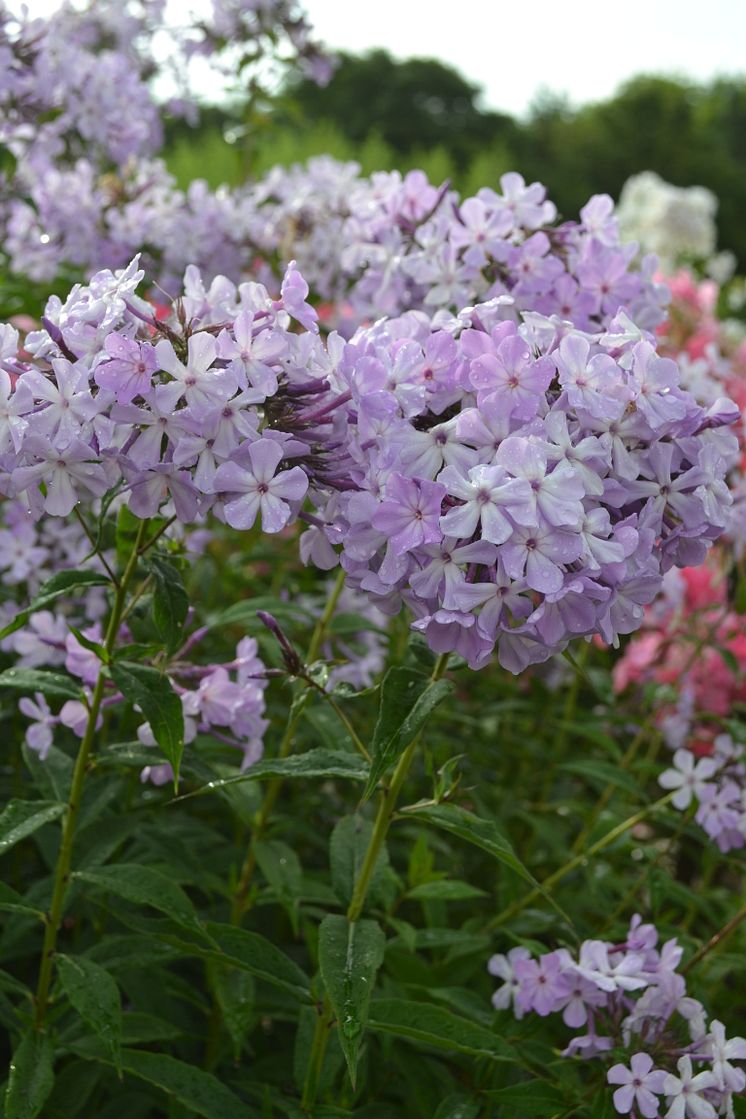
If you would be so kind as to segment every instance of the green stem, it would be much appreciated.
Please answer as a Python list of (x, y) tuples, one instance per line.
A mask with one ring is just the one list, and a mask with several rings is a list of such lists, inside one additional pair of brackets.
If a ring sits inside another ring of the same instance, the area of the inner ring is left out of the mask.
[[(51, 904), (46, 923), (35, 1003), (35, 1029), (42, 1029), (46, 1015), (58, 936), (69, 883), (74, 837), (81, 804), (83, 786), (93, 745), (107, 677), (106, 665), (102, 663), (90, 702), (89, 714), (75, 763), (67, 808), (63, 824), (62, 838), (56, 866)], [(148, 522), (144, 520), (140, 524), (136, 541), (121, 579), (116, 585), (115, 595), (104, 642), (107, 661), (113, 652), (124, 608), (128, 588), (135, 572)]]
[[(239, 925), (245, 912), (250, 908), (249, 889), (256, 865), (256, 843), (263, 835), (276, 802), (284, 783), (282, 778), (276, 777), (269, 782), (261, 805), (255, 817), (250, 841), (232, 903), (231, 924)], [(345, 584), (345, 572), (340, 569), (330, 595), (313, 631), (306, 656), (306, 663), (313, 663), (317, 658), (329, 624), (333, 616)], [(291, 753), (295, 732), (309, 693), (298, 694), (291, 706), (284, 734), (278, 749), (277, 758), (284, 758)]]
[(638, 823), (664, 806), (672, 799), (673, 793), (669, 793), (658, 801), (636, 813), (612, 829), (587, 850), (576, 855), (544, 881), (539, 887), (535, 888), (523, 897), (506, 908), (489, 922), (487, 928), (493, 929), (501, 925), (520, 912), (538, 897), (551, 891), (553, 887), (575, 869), (597, 854)]
[(683, 973), (687, 972), (713, 950), (719, 947), (726, 938), (731, 935), (746, 918), (746, 905), (716, 933), (710, 939), (706, 944), (702, 946), (688, 962), (681, 969)]
[[(400, 758), (395, 769), (390, 783), (382, 792), (373, 831), (358, 875), (355, 882), (352, 896), (347, 912), (347, 918), (351, 923), (359, 919), (363, 909), (376, 863), (386, 837), (401, 789), (407, 776), (422, 735), (418, 734), (410, 744)], [(449, 654), (443, 654), (437, 660), (431, 676), (431, 683), (441, 679), (447, 668)]]
[(329, 1001), (326, 997), (317, 1016), (301, 1101), (301, 1108), (305, 1111), (310, 1111), (314, 1104), (317, 1096), (327, 1047), (333, 1021), (333, 1013)]

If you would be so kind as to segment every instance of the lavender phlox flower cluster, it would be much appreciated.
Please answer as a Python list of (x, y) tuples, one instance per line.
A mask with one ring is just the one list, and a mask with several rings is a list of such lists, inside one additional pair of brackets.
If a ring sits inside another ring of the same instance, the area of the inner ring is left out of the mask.
[(708, 756), (698, 757), (691, 751), (683, 747), (676, 750), (673, 756), (673, 764), (660, 775), (659, 782), (663, 788), (674, 792), (672, 803), (675, 808), (685, 812), (696, 801), (695, 818), (710, 839), (714, 840), (722, 852), (746, 846), (746, 764), (743, 745), (735, 742), (729, 734), (720, 734), (714, 738), (712, 753)]
[[(456, 316), (409, 313), (358, 331), (344, 350), (338, 367), (350, 394), (345, 437), (353, 460), (355, 488), (334, 494), (308, 539), (342, 545), (342, 562), (351, 585), (371, 595), (387, 613), (406, 605), (434, 651), (458, 651), (475, 669), (488, 662), (495, 648), (502, 665), (516, 673), (562, 649), (573, 637), (600, 633), (608, 643), (637, 628), (668, 567), (701, 562), (709, 543), (724, 531), (730, 498), (722, 477), (734, 440), (726, 429), (734, 415), (731, 404), (720, 400), (707, 411), (679, 388), (675, 363), (658, 357), (651, 342), (621, 313), (595, 334), (535, 313), (518, 316), (512, 298), (504, 294)], [(323, 562), (320, 542), (315, 553), (307, 539), (304, 553)]]
[(607, 1059), (612, 1050), (624, 1049), (631, 1053), (629, 1063), (616, 1063), (607, 1070), (607, 1082), (614, 1087), (613, 1102), (618, 1114), (669, 1119), (709, 1119), (733, 1115), (733, 1097), (746, 1088), (746, 1073), (736, 1062), (746, 1061), (746, 1038), (726, 1036), (724, 1025), (715, 1019), (708, 1024), (704, 1006), (686, 993), (685, 978), (677, 971), (683, 952), (674, 938), (658, 947), (659, 931), (635, 914), (623, 942), (584, 940), (575, 955), (563, 947), (535, 958), (527, 948), (517, 947), (489, 959), (488, 970), (502, 981), (492, 1000), (497, 1010), (512, 1010), (517, 1019), (531, 1013), (544, 1017), (561, 1013), (564, 1024), (573, 1029), (582, 1029), (565, 1048), (563, 1056)]

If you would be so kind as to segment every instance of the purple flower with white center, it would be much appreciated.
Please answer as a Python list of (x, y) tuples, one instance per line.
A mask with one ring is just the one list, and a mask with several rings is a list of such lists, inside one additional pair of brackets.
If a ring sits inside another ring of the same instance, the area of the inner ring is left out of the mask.
[(625, 382), (622, 372), (611, 357), (600, 352), (590, 358), (590, 343), (580, 335), (568, 335), (563, 338), (554, 356), (559, 374), (559, 383), (564, 389), (570, 404), (574, 409), (580, 409), (597, 418), (619, 419), (632, 395)]
[(646, 1053), (640, 1052), (632, 1055), (629, 1068), (622, 1064), (616, 1064), (607, 1071), (607, 1083), (614, 1085), (622, 1085), (613, 1093), (613, 1100), (616, 1111), (621, 1114), (629, 1114), (635, 1107), (645, 1119), (655, 1119), (659, 1113), (659, 1101), (657, 1097), (662, 1093), (666, 1074), (663, 1070), (655, 1069), (653, 1059)]
[(659, 357), (650, 343), (644, 341), (638, 343), (633, 350), (632, 385), (635, 390), (635, 406), (643, 416), (654, 432), (663, 432), (686, 415), (686, 403), (678, 393), (678, 372), (675, 364), (671, 359)]
[(260, 394), (259, 398), (275, 395), (278, 387), (277, 369), (288, 350), (287, 340), (281, 333), (266, 328), (264, 320), (260, 320), (255, 329), (255, 317), (248, 309), (240, 312), (234, 321), (232, 335), (224, 330), (217, 339), (217, 351), (220, 358), (231, 361), (234, 369), (239, 373), (239, 380), (242, 385), (248, 385)]
[(531, 526), (534, 522), (534, 500), (530, 485), (524, 480), (509, 477), (504, 468), (498, 465), (489, 466), (478, 465), (469, 469), (467, 478), (456, 466), (449, 466), (442, 470), (438, 478), (439, 483), (445, 486), (448, 495), (459, 499), (464, 503), (451, 509), (441, 517), (440, 526), (447, 534), (467, 539), (474, 535), (478, 528), (483, 539), (497, 545), (509, 539), (515, 523)]
[(583, 515), (582, 499), (585, 491), (581, 480), (575, 470), (568, 462), (562, 461), (549, 472), (547, 455), (539, 440), (513, 435), (504, 440), (495, 455), (495, 462), (505, 468), (509, 474), (528, 483), (534, 510), (553, 526), (578, 526)]
[(53, 742), (54, 733), (53, 729), (59, 722), (59, 718), (53, 715), (43, 694), (35, 693), (33, 700), (29, 697), (22, 697), (19, 701), (19, 711), (32, 721), (32, 725), (26, 731), (26, 741), (29, 747), (38, 753), (41, 761), (45, 761)]
[(465, 573), (460, 565), (472, 565), (491, 566), (496, 560), (497, 548), (486, 541), (477, 541), (458, 547), (456, 538), (446, 536), (440, 545), (424, 545), (420, 550), (424, 565), (421, 570), (410, 576), (410, 585), (421, 598), (426, 600), (439, 598), (446, 610), (470, 610), (485, 599), (485, 585), (475, 585), (466, 581)]
[(177, 399), (183, 395), (189, 406), (205, 409), (218, 406), (233, 396), (238, 387), (238, 379), (234, 370), (227, 368), (218, 368), (213, 365), (217, 356), (217, 341), (212, 335), (203, 330), (190, 336), (188, 340), (188, 354), (186, 366), (179, 360), (170, 341), (164, 338), (156, 344), (155, 351), (159, 367), (171, 375), (179, 388)]
[(94, 371), (94, 380), (98, 386), (114, 393), (118, 404), (129, 404), (138, 396), (145, 396), (151, 387), (153, 375), (159, 367), (158, 360), (154, 347), (148, 343), (140, 343), (116, 333), (107, 336), (104, 342), (104, 349), (109, 359), (98, 365)]
[(561, 411), (551, 411), (544, 419), (544, 429), (548, 440), (542, 443), (542, 449), (546, 454), (548, 463), (567, 462), (581, 481), (586, 495), (601, 496), (604, 490), (603, 476), (608, 458), (608, 439), (587, 435), (581, 438), (578, 432), (570, 433), (567, 414)]
[(155, 466), (162, 459), (164, 436), (171, 442), (176, 442), (183, 429), (182, 414), (175, 411), (182, 392), (178, 383), (158, 384), (149, 395), (144, 408), (133, 404), (113, 406), (111, 413), (112, 419), (121, 424), (129, 424), (136, 433), (134, 440), (127, 448), (126, 457), (140, 470)]
[(434, 479), (442, 469), (453, 467), (464, 473), (477, 461), (477, 452), (462, 443), (458, 437), (455, 420), (434, 426), (426, 432), (421, 432), (408, 430), (402, 432), (401, 441), (400, 460), (408, 475)]
[(400, 556), (425, 544), (438, 544), (444, 535), (440, 528), (441, 505), (446, 492), (445, 487), (439, 483), (423, 480), (419, 482), (395, 473), (387, 481), (385, 498), (374, 515), (372, 521), (373, 527), (386, 534), (396, 555)]
[(74, 364), (63, 358), (57, 358), (52, 361), (54, 380), (33, 369), (23, 375), (22, 384), (43, 407), (34, 414), (31, 429), (34, 433), (53, 439), (58, 446), (64, 446), (81, 434), (84, 427), (98, 412), (99, 406), (90, 393), (88, 369), (82, 363)]
[(472, 385), (477, 391), (480, 408), (485, 400), (497, 402), (509, 414), (523, 420), (531, 419), (538, 411), (554, 372), (552, 363), (547, 359), (534, 360), (526, 343), (516, 336), (504, 339), (499, 345), (495, 354), (486, 353), (471, 362), (469, 378)]
[(520, 990), (520, 983), (515, 972), (515, 966), (518, 961), (531, 959), (531, 955), (528, 949), (519, 946), (510, 949), (506, 955), (496, 954), (489, 959), (487, 969), (490, 974), (503, 980), (503, 984), (495, 992), (492, 997), (492, 1003), (495, 1009), (501, 1010), (513, 1007), (517, 1019), (523, 1017), (524, 1010), (520, 1005), (517, 997)]
[(582, 943), (578, 963), (576, 967), (578, 973), (602, 990), (610, 992), (619, 990), (630, 991), (646, 987), (650, 981), (644, 970), (644, 958), (637, 953), (615, 952), (610, 955), (610, 946), (601, 940), (588, 940)]
[(172, 502), (176, 517), (183, 523), (190, 523), (195, 520), (200, 510), (201, 498), (189, 472), (179, 469), (172, 463), (158, 463), (146, 471), (136, 471), (123, 464), (123, 473), (128, 483), (130, 493), (128, 503), (129, 508), (136, 516), (144, 519), (155, 516), (166, 502)]
[(26, 383), (25, 374), (17, 379), (14, 389), (9, 374), (0, 367), (0, 454), (5, 454), (10, 451), (17, 453), (20, 451), (24, 434), (28, 428), (27, 414), (33, 410), (34, 401), (30, 386)]
[(524, 579), (531, 589), (544, 593), (557, 593), (564, 583), (566, 566), (578, 559), (582, 552), (582, 543), (579, 534), (566, 528), (558, 528), (545, 522), (531, 528), (522, 526), (516, 529), (509, 541), (502, 546), (501, 557), (506, 573), (513, 579)]
[(705, 789), (715, 789), (709, 781), (721, 766), (713, 757), (695, 758), (694, 754), (685, 749), (680, 749), (675, 752), (673, 760), (675, 766), (664, 771), (658, 778), (659, 784), (667, 790), (677, 790), (672, 799), (673, 806), (682, 811), (688, 808), (694, 796), (701, 801)]
[(69, 444), (58, 449), (41, 436), (33, 435), (24, 440), (24, 450), (28, 456), (41, 460), (31, 465), (20, 467), (12, 472), (13, 491), (16, 496), (43, 483), (47, 489), (42, 501), (43, 509), (52, 516), (65, 517), (72, 511), (79, 499), (78, 487), (95, 496), (102, 496), (110, 486), (104, 468), (96, 460), (96, 455), (89, 445), (80, 439), (73, 439)]
[(308, 488), (308, 478), (299, 466), (277, 473), (277, 468), (283, 457), (283, 445), (271, 438), (262, 438), (246, 446), (247, 466), (235, 461), (227, 462), (218, 467), (213, 483), (215, 493), (229, 495), (224, 501), (223, 513), (228, 524), (237, 529), (250, 529), (261, 512), (262, 531), (277, 534), (288, 522), (292, 512), (289, 502), (302, 502)]
[(543, 1018), (556, 1010), (557, 1004), (567, 997), (569, 981), (564, 969), (565, 960), (560, 950), (543, 955), (539, 960), (527, 959), (520, 959), (515, 962), (514, 969), (516, 978), (520, 985), (516, 998), (517, 1003), (525, 1012), (533, 1010)]
[(678, 1076), (669, 1073), (664, 1078), (662, 1090), (667, 1098), (668, 1107), (664, 1119), (716, 1119), (716, 1109), (703, 1095), (708, 1089), (717, 1087), (717, 1080), (712, 1071), (707, 1069), (694, 1075), (690, 1056), (686, 1055), (678, 1059), (677, 1066)]
[(740, 1037), (726, 1038), (724, 1024), (717, 1020), (713, 1020), (705, 1040), (704, 1051), (712, 1062), (712, 1071), (720, 1091), (740, 1093), (746, 1086), (746, 1072), (732, 1064), (733, 1060), (746, 1061), (746, 1039)]

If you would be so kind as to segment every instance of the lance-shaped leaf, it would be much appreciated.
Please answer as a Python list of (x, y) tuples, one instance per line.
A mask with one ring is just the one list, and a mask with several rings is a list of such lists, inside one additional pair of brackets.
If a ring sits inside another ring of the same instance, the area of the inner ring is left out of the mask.
[(10, 668), (0, 673), (0, 688), (16, 690), (27, 694), (38, 692), (49, 698), (69, 700), (70, 699), (82, 700), (82, 692), (79, 684), (70, 677), (60, 673), (28, 668)]
[(336, 751), (321, 747), (284, 758), (263, 758), (252, 765), (244, 772), (234, 777), (212, 780), (200, 789), (184, 795), (181, 800), (219, 790), (233, 785), (278, 777), (285, 779), (340, 778), (364, 782), (368, 774), (368, 765), (360, 756), (342, 751)]
[(153, 556), (150, 561), (150, 566), (156, 585), (152, 600), (153, 619), (158, 633), (169, 652), (174, 652), (179, 646), (189, 607), (189, 601), (180, 571), (174, 564), (159, 556)]
[(101, 890), (108, 891), (137, 905), (148, 906), (165, 914), (178, 924), (191, 929), (202, 930), (191, 902), (181, 887), (165, 874), (151, 867), (124, 863), (73, 873), (76, 879), (88, 883)]
[(56, 958), (57, 973), (62, 987), (72, 1006), (80, 1016), (98, 1035), (118, 1068), (120, 1055), (122, 1031), (122, 1016), (120, 994), (116, 983), (104, 968), (85, 957), (72, 957), (59, 954)]
[(388, 671), (382, 684), (378, 719), (371, 744), (372, 765), (362, 800), (363, 804), (372, 795), (380, 779), (393, 765), (422, 729), (433, 711), (453, 689), (449, 681), (430, 681), (420, 673), (405, 667), (394, 667)]
[(371, 996), (377, 972), (383, 960), (385, 937), (377, 922), (367, 919), (350, 922), (343, 916), (329, 914), (322, 921), (319, 933), (319, 965), (323, 981), (337, 1019), (338, 1034), (354, 1087), (359, 1051), (366, 1027)]
[(54, 1084), (53, 1059), (54, 1054), (53, 1043), (48, 1033), (41, 1033), (34, 1031), (24, 1037), (11, 1060), (10, 1071), (4, 1105), (4, 1119), (33, 1119), (42, 1114), (42, 1110)]
[(0, 855), (25, 838), (46, 824), (58, 818), (65, 812), (66, 806), (61, 802), (11, 800), (0, 815)]
[(181, 701), (174, 690), (168, 677), (154, 669), (134, 662), (115, 662), (111, 667), (111, 678), (127, 700), (139, 707), (148, 723), (155, 739), (174, 772), (174, 780), (177, 785), (184, 744), (184, 721)]
[(436, 805), (414, 805), (404, 810), (409, 815), (425, 821), (485, 850), (495, 858), (512, 869), (524, 879), (533, 885), (538, 883), (518, 857), (510, 843), (492, 821), (482, 819), (470, 812), (454, 804), (447, 803)]
[(310, 980), (298, 965), (276, 946), (258, 933), (224, 924), (209, 922), (205, 928), (213, 942), (224, 955), (226, 962), (288, 992), (305, 1002), (310, 1001)]
[(515, 1055), (511, 1047), (488, 1028), (473, 1022), (443, 1007), (407, 999), (387, 999), (375, 999), (371, 1004), (368, 1025), (371, 1030), (392, 1034), (439, 1048), (497, 1060), (514, 1061)]
[(59, 598), (65, 596), (74, 596), (74, 592), (83, 591), (91, 587), (109, 585), (111, 581), (106, 575), (94, 571), (78, 570), (67, 570), (59, 572), (43, 583), (38, 593), (28, 606), (18, 613), (13, 620), (0, 631), (0, 641), (24, 626), (33, 613), (46, 608)]

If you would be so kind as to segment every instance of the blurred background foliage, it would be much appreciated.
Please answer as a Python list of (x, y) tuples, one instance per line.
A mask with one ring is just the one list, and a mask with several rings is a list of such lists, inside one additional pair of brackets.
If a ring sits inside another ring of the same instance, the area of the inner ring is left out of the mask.
[(742, 269), (746, 262), (746, 224), (741, 220), (746, 197), (746, 79), (721, 78), (705, 86), (668, 77), (638, 76), (625, 83), (611, 99), (576, 108), (549, 92), (539, 97), (524, 120), (480, 107), (480, 90), (449, 66), (432, 59), (397, 60), (378, 48), (362, 56), (342, 54), (331, 82), (323, 88), (299, 79), (282, 89), (271, 103), (209, 106), (203, 111), (197, 134), (183, 120), (171, 123), (166, 158), (181, 186), (202, 177), (212, 186), (238, 184), (249, 175), (260, 175), (276, 164), (287, 165), (323, 153), (360, 162), (364, 174), (383, 169), (422, 168), (434, 182), (449, 179), (463, 194), (475, 193), (482, 185), (495, 185), (504, 171), (518, 169), (526, 179), (542, 181), (564, 217), (574, 216), (592, 193), (607, 192), (616, 198), (628, 176), (650, 169), (677, 186), (703, 185), (719, 197), (718, 247), (734, 252)]

